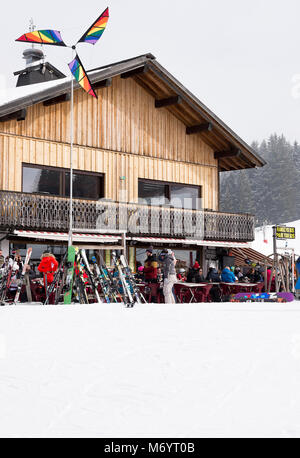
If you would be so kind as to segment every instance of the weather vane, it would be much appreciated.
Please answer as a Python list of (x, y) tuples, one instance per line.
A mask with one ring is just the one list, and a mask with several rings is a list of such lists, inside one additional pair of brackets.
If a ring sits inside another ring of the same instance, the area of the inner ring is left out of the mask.
[[(109, 8), (106, 8), (105, 10), (93, 24), (84, 34), (76, 44), (72, 46), (68, 46), (65, 44), (59, 31), (47, 29), (47, 30), (36, 30), (32, 20), (30, 23), (30, 32), (23, 35), (15, 41), (37, 44), (67, 47), (72, 48), (72, 57), (76, 56), (68, 65), (73, 76), (82, 88), (90, 95), (91, 95), (97, 99), (98, 98), (79, 57), (76, 50), (76, 46), (80, 43), (87, 43), (95, 45), (101, 37), (107, 25), (109, 17)], [(69, 240), (68, 244), (70, 247), (73, 243), (73, 156), (74, 130), (73, 126), (74, 110), (74, 79), (71, 77), (71, 105), (70, 128), (70, 199), (69, 222)]]
[(32, 18), (30, 21), (30, 32), (23, 35), (15, 41), (37, 44), (60, 46), (72, 48), (72, 50), (76, 53), (75, 57), (69, 65), (69, 67), (74, 77), (82, 88), (89, 94), (97, 98), (96, 94), (89, 79), (81, 61), (76, 51), (76, 46), (80, 43), (96, 44), (101, 37), (106, 27), (109, 17), (109, 10), (107, 7), (106, 9), (74, 46), (66, 46), (63, 40), (60, 32), (55, 30), (35, 30), (35, 26)]

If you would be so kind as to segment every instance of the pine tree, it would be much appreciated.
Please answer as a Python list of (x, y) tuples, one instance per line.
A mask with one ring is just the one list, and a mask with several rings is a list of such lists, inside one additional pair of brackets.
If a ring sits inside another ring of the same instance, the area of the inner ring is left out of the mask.
[(250, 213), (255, 214), (256, 219), (258, 226), (267, 220), (271, 224), (277, 224), (300, 219), (300, 145), (296, 142), (292, 145), (287, 141), (283, 135), (272, 134), (270, 138), (259, 143), (253, 142), (252, 147), (268, 164), (263, 168), (229, 172), (221, 174), (221, 187), (220, 206), (223, 211)]

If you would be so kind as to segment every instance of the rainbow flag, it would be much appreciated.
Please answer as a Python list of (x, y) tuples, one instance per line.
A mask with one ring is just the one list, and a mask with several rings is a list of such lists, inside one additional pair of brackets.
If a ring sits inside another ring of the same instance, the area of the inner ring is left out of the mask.
[(37, 30), (39, 31), (35, 31), (27, 33), (23, 35), (15, 41), (21, 42), (34, 43), (48, 45), (62, 46), (66, 46), (62, 39), (60, 32), (55, 30)]
[(69, 64), (68, 64), (71, 71), (74, 77), (82, 88), (89, 94), (96, 98), (98, 98), (94, 90), (81, 61), (77, 54), (74, 60)]
[(109, 17), (109, 8), (106, 8), (105, 10), (89, 29), (87, 31), (78, 42), (89, 43), (95, 45), (97, 42), (101, 37), (107, 25)]

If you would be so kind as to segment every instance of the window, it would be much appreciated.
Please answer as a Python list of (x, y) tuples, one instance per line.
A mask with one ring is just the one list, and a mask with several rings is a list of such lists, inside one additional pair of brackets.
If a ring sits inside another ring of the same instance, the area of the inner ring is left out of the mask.
[[(68, 197), (70, 190), (70, 173), (68, 169), (59, 169), (55, 168), (23, 164), (22, 187), (22, 191), (26, 193), (30, 193), (45, 194), (57, 196)], [(104, 196), (104, 176), (100, 174), (77, 171), (75, 171), (73, 175), (73, 192), (74, 198), (98, 199)]]
[(138, 190), (139, 196), (138, 194), (139, 199), (143, 199), (147, 201), (148, 204), (157, 205), (163, 205), (165, 204), (166, 196), (166, 189), (165, 191), (166, 186), (163, 184), (149, 181), (145, 181), (139, 180)]
[(139, 199), (141, 203), (146, 200), (149, 205), (165, 205), (169, 203), (173, 207), (177, 208), (196, 209), (201, 209), (201, 186), (193, 186), (182, 184), (178, 184), (159, 182), (148, 180), (139, 180), (138, 193), (139, 191)]
[(196, 187), (183, 185), (170, 185), (170, 202), (171, 206), (176, 207), (188, 209), (194, 209), (201, 210), (201, 205), (199, 199), (201, 196), (200, 187)]
[(56, 170), (46, 169), (42, 169), (23, 166), (23, 192), (34, 193), (44, 193), (52, 195), (60, 195), (60, 184), (61, 172)]
[[(73, 174), (73, 194), (74, 198), (86, 198), (97, 199), (104, 196), (101, 193), (100, 181), (99, 176), (93, 175), (88, 175), (77, 173), (77, 172)], [(65, 195), (69, 197), (70, 193), (70, 173), (66, 171), (65, 176)]]

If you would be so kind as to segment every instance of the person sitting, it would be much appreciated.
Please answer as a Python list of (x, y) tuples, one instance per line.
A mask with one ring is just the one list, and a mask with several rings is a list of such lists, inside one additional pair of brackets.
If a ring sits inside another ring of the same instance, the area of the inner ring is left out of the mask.
[(226, 266), (223, 270), (221, 276), (222, 282), (227, 283), (234, 283), (236, 282), (236, 278), (232, 271), (231, 271), (229, 266)]
[(186, 282), (187, 278), (186, 276), (186, 272), (184, 268), (180, 268), (178, 274), (177, 273), (177, 278), (179, 281)]
[(240, 267), (236, 267), (234, 273), (234, 274), (238, 281), (241, 281), (243, 278), (244, 277), (242, 272), (241, 271)]
[(218, 273), (217, 269), (213, 267), (209, 267), (208, 273), (206, 279), (206, 281), (213, 283), (217, 283), (221, 282), (221, 279), (219, 274)]
[(257, 269), (253, 268), (252, 267), (250, 271), (247, 275), (251, 283), (258, 283), (262, 281), (262, 277), (260, 273)]
[(144, 268), (143, 266), (139, 266), (137, 270), (138, 270), (136, 275), (135, 277), (138, 282), (143, 282), (144, 280)]
[(200, 270), (202, 271), (202, 269), (200, 269), (200, 266), (198, 262), (199, 261), (196, 261), (193, 267), (189, 269), (189, 271), (187, 277), (187, 282), (192, 283), (200, 283), (204, 281), (204, 278), (202, 272), (200, 275)]

